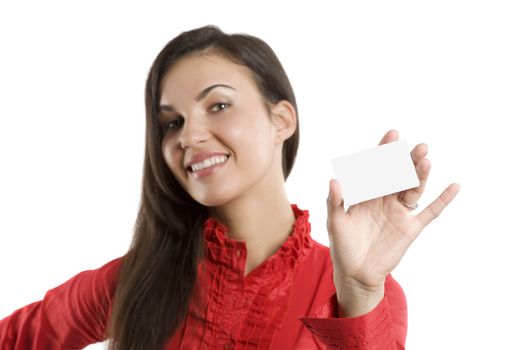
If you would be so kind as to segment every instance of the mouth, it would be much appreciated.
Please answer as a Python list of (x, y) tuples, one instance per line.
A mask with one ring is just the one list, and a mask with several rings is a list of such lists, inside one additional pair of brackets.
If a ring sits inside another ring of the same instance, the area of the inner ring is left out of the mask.
[(219, 155), (208, 158), (200, 162), (195, 163), (186, 167), (186, 171), (190, 173), (200, 173), (208, 169), (213, 168), (219, 165), (226, 163), (226, 162), (230, 156), (229, 154), (225, 154), (223, 155)]

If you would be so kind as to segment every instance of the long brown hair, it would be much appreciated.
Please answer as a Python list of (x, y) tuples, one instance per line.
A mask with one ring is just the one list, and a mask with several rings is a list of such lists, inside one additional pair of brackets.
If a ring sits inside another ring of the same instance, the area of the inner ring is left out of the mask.
[[(196, 201), (182, 188), (164, 161), (161, 148), (162, 132), (158, 117), (162, 79), (171, 66), (178, 60), (191, 53), (209, 51), (227, 58), (233, 62), (249, 68), (261, 94), (267, 102), (275, 103), (281, 100), (289, 101), (298, 113), (293, 89), (279, 60), (269, 45), (259, 38), (245, 34), (225, 34), (217, 26), (209, 25), (182, 33), (167, 43), (154, 61), (150, 69), (145, 88), (146, 124), (145, 153), (140, 206), (134, 228), (134, 236), (129, 250), (122, 259), (117, 286), (111, 308), (111, 316), (107, 331), (110, 350), (158, 350), (164, 348), (170, 338), (184, 319), (197, 276), (197, 265), (204, 254), (202, 232), (203, 224), (207, 217), (207, 208)], [(284, 179), (288, 177), (293, 167), (299, 142), (299, 121), (295, 133), (284, 142), (282, 153)]]

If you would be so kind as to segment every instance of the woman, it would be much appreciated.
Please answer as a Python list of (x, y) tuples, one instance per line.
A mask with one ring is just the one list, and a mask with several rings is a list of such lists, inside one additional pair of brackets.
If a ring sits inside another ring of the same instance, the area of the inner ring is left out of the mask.
[[(458, 192), (460, 186), (452, 184), (429, 206), (417, 215), (411, 213), (424, 189), (430, 168), (425, 144), (418, 145), (410, 152), (420, 180), (420, 187), (354, 205), (345, 210), (338, 181), (331, 179), (327, 207), (327, 226), (331, 249), (311, 240), (308, 211), (288, 202), (284, 182), (292, 170), (299, 141), (298, 114), (293, 90), (279, 61), (270, 47), (260, 39), (247, 35), (226, 35), (213, 25), (182, 33), (166, 45), (153, 63), (146, 84), (146, 146), (141, 203), (132, 244), (127, 254), (95, 270), (85, 271), (47, 293), (43, 300), (26, 306), (0, 322), (0, 342), (5, 349), (75, 349), (110, 338), (110, 349), (321, 349), (326, 348), (403, 349), (407, 328), (407, 311), (403, 291), (390, 274), (412, 242), (426, 225), (440, 214)], [(398, 140), (398, 133), (392, 129), (383, 137), (380, 144)]]

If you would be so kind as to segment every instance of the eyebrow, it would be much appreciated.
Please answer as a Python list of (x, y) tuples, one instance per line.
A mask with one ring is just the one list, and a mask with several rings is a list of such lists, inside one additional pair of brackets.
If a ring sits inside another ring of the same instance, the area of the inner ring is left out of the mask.
[[(205, 98), (211, 90), (217, 87), (223, 87), (231, 89), (235, 91), (236, 89), (231, 86), (224, 84), (216, 84), (209, 86), (200, 92), (198, 96), (195, 99), (196, 103), (197, 102)], [(174, 111), (173, 107), (169, 105), (161, 105), (160, 108), (161, 111), (165, 111), (172, 112)]]

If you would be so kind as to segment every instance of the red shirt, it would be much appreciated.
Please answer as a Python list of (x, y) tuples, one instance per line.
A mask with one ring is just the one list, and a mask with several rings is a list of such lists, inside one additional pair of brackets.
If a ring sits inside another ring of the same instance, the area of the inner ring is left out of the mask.
[[(205, 256), (199, 267), (196, 292), (192, 297), (186, 317), (171, 339), (166, 349), (365, 349), (404, 349), (407, 326), (407, 309), (405, 296), (399, 284), (389, 275), (385, 282), (385, 295), (381, 302), (367, 314), (352, 318), (339, 318), (329, 248), (313, 240), (310, 235), (309, 212), (291, 204), (296, 220), (291, 234), (278, 251), (244, 277), (247, 253), (245, 242), (227, 238), (227, 227), (210, 217), (204, 222)], [(97, 269), (81, 272), (63, 284), (47, 292), (43, 300), (27, 305), (0, 321), (0, 350), (67, 349), (81, 349), (90, 344), (102, 341), (109, 315), (121, 259), (117, 258)]]

